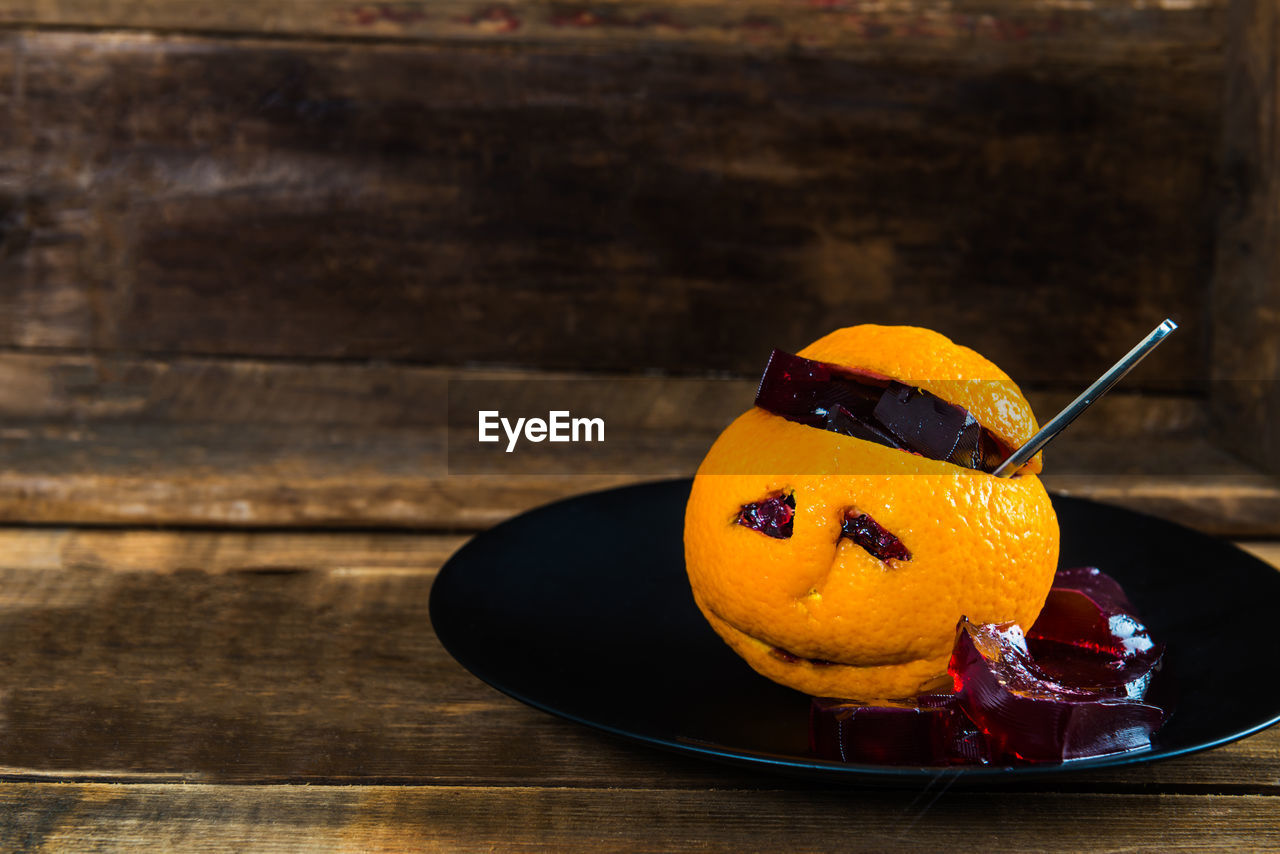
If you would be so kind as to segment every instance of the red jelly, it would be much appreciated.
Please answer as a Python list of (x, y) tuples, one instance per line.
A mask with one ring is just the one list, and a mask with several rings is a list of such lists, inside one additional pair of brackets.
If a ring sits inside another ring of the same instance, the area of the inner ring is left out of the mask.
[(947, 402), (929, 392), (875, 374), (860, 372), (774, 350), (758, 387), (755, 405), (789, 420), (987, 472), (993, 471), (1009, 453), (1000, 440), (980, 425), (966, 409)]
[(870, 515), (849, 510), (842, 524), (842, 536), (850, 539), (881, 561), (898, 560), (911, 560), (910, 552), (897, 537), (880, 525)]
[(791, 537), (795, 512), (795, 500), (792, 494), (777, 494), (756, 502), (742, 506), (737, 519), (737, 523), (773, 538), (786, 539)]
[(812, 751), (819, 756), (855, 763), (912, 765), (985, 764), (988, 760), (986, 745), (980, 733), (958, 708), (955, 695), (950, 693), (924, 694), (914, 700), (889, 705), (871, 706), (828, 698), (814, 698), (810, 710), (810, 738)]
[(1061, 569), (1040, 617), (1026, 638), (1016, 624), (973, 624), (961, 619), (949, 668), (956, 694), (928, 694), (908, 702), (873, 706), (818, 698), (811, 703), (811, 745), (818, 756), (854, 762), (931, 765), (984, 762), (1057, 762), (1146, 748), (1168, 714), (1143, 699), (1162, 662), (1163, 645), (1154, 642), (1118, 584), (1096, 568)]
[(1095, 567), (1082, 567), (1058, 571), (1044, 609), (1027, 635), (1029, 642), (1041, 641), (1085, 647), (1121, 659), (1149, 657), (1159, 649), (1146, 628), (1135, 615), (1135, 610), (1118, 583)]
[(1096, 568), (1082, 567), (1059, 571), (1042, 613), (1026, 636), (1026, 643), (1033, 658), (1047, 677), (1059, 682), (1090, 686), (1093, 690), (1123, 698), (1142, 699), (1162, 661), (1164, 646), (1154, 641), (1119, 584)]
[(1120, 695), (1111, 687), (1054, 680), (1031, 656), (1020, 629), (1014, 623), (975, 625), (962, 619), (950, 665), (960, 707), (983, 732), (993, 756), (1001, 760), (1053, 762), (1146, 748), (1165, 717), (1161, 709)]

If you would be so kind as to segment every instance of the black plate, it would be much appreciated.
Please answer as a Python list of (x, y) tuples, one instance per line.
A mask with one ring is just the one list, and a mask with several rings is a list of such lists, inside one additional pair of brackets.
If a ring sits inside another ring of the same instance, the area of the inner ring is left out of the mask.
[[(845, 764), (815, 758), (808, 750), (808, 697), (759, 677), (718, 639), (695, 607), (685, 576), (682, 545), (683, 513), (691, 482), (681, 479), (578, 496), (528, 512), (475, 537), (447, 562), (432, 588), (429, 615), (445, 648), (468, 670), (503, 693), (553, 714), (658, 747), (756, 767), (848, 781), (907, 782), (937, 776), (937, 768)], [(1086, 500), (1054, 496), (1062, 532), (1061, 566), (1098, 565), (1121, 583), (1157, 638), (1168, 644), (1163, 683), (1176, 691), (1175, 711), (1150, 750), (1060, 764), (1012, 767), (964, 767), (956, 771), (963, 780), (1039, 775), (1152, 761), (1214, 747), (1254, 733), (1280, 720), (1280, 681), (1273, 677), (1280, 657), (1280, 572), (1230, 544), (1159, 519)]]

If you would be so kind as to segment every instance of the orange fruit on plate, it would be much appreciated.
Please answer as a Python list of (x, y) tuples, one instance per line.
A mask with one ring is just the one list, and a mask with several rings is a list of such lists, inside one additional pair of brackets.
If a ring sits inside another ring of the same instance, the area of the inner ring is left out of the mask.
[[(715, 631), (760, 674), (810, 695), (868, 700), (905, 698), (947, 684), (946, 669), (960, 616), (975, 622), (1016, 622), (1029, 629), (1045, 602), (1058, 563), (1059, 533), (1056, 515), (1037, 474), (1042, 466), (1038, 455), (1016, 477), (1006, 478), (794, 421), (756, 407), (736, 419), (717, 439), (696, 474), (686, 512), (684, 537), (687, 571), (695, 601)], [(1009, 450), (1021, 446), (1038, 428), (1029, 403), (1008, 376), (986, 358), (928, 329), (864, 325), (838, 330), (801, 350), (799, 356), (869, 375), (891, 378), (964, 408)], [(778, 501), (794, 502), (785, 539), (738, 522), (745, 511), (764, 502), (778, 510)], [(899, 544), (906, 557), (892, 556), (846, 534), (848, 520), (867, 518)]]

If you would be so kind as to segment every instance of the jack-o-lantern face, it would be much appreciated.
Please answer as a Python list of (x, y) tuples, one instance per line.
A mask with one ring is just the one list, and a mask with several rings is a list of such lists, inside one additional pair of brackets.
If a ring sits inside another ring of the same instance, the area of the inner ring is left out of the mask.
[[(870, 699), (910, 697), (944, 679), (957, 621), (962, 615), (979, 622), (1015, 621), (1030, 627), (1048, 594), (1058, 559), (1058, 527), (1052, 507), (1038, 477), (1026, 470), (1016, 478), (1002, 478), (866, 438), (786, 418), (757, 407), (743, 414), (721, 434), (699, 469), (687, 508), (685, 534), (686, 563), (695, 600), (714, 629), (759, 673), (812, 695)], [(799, 355), (928, 388), (922, 366), (936, 366), (929, 379), (944, 392), (957, 380), (995, 380), (987, 390), (975, 383), (964, 408), (1007, 449), (1020, 444), (1037, 429), (1029, 407), (1007, 378), (982, 357), (932, 332), (904, 327), (853, 327), (822, 339)]]

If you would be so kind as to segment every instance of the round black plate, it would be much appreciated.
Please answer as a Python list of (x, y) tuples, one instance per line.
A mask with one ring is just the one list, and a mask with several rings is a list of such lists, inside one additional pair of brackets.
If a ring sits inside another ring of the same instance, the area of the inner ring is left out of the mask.
[[(815, 758), (808, 749), (808, 697), (759, 677), (718, 639), (695, 607), (685, 576), (682, 543), (683, 513), (691, 482), (681, 479), (578, 496), (525, 513), (475, 537), (446, 563), (432, 588), (429, 615), (445, 648), (468, 670), (502, 692), (552, 714), (659, 747), (757, 767), (846, 781), (907, 781), (936, 777), (938, 768), (846, 764)], [(1168, 644), (1163, 683), (1172, 688), (1174, 713), (1149, 750), (1063, 764), (955, 769), (961, 779), (1040, 775), (1151, 761), (1214, 747), (1256, 732), (1280, 720), (1280, 680), (1273, 678), (1280, 655), (1280, 572), (1230, 544), (1156, 518), (1079, 499), (1054, 496), (1062, 532), (1061, 566), (1096, 565), (1120, 581), (1156, 638)]]

